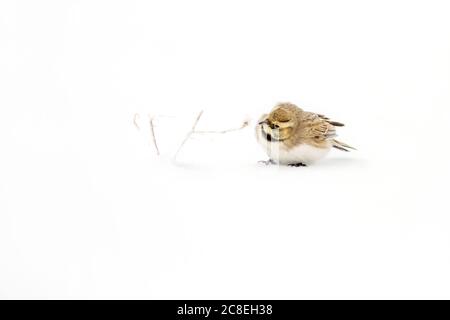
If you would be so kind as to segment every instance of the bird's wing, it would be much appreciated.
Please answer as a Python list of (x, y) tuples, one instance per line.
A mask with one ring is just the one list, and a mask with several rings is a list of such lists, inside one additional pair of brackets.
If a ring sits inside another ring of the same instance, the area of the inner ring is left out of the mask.
[(330, 120), (329, 118), (324, 115), (318, 114), (317, 116), (323, 119), (329, 123), (330, 124), (337, 127), (343, 127), (344, 125), (344, 124), (339, 122)]
[(324, 116), (308, 112), (304, 112), (301, 119), (300, 124), (300, 136), (303, 138), (312, 139), (321, 141), (330, 139), (336, 137), (336, 133), (335, 126), (344, 126), (341, 123), (332, 121), (328, 118)]

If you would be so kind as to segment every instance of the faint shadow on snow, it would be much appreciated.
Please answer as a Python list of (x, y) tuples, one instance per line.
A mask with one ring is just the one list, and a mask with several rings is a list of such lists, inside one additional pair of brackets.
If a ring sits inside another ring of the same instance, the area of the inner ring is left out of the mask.
[(328, 158), (322, 160), (307, 167), (303, 167), (299, 168), (286, 166), (270, 165), (261, 164), (256, 161), (253, 163), (213, 163), (181, 161), (171, 161), (170, 164), (175, 167), (189, 171), (209, 171), (222, 170), (226, 169), (231, 171), (244, 169), (249, 170), (271, 170), (275, 169), (290, 170), (307, 170), (311, 168), (323, 169), (342, 168), (350, 169), (351, 168), (360, 169), (368, 166), (368, 162), (366, 159), (356, 158)]
[(212, 168), (210, 167), (212, 166), (201, 163), (186, 162), (176, 161), (172, 161), (169, 163), (175, 167), (187, 170), (191, 170), (195, 171), (200, 170), (208, 170)]
[(347, 167), (353, 167), (357, 168), (366, 167), (368, 163), (369, 162), (365, 159), (357, 158), (330, 158), (332, 157), (321, 160), (313, 165), (315, 167), (334, 167), (338, 168)]

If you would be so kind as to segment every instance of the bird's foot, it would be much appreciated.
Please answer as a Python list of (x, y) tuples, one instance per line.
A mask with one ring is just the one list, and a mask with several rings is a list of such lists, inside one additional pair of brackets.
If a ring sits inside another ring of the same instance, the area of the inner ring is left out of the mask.
[(306, 167), (306, 164), (302, 163), (296, 163), (292, 164), (289, 164), (290, 167)]
[(258, 161), (259, 164), (269, 165), (273, 165), (277, 163), (271, 159), (270, 159), (266, 161), (262, 160), (263, 161)]

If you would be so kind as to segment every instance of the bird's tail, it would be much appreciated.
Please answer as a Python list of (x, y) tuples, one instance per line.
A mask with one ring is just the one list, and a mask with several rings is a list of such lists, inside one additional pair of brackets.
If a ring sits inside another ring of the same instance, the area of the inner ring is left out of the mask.
[(333, 147), (340, 150), (348, 152), (351, 151), (348, 149), (351, 149), (356, 150), (356, 149), (344, 143), (337, 140), (333, 139)]

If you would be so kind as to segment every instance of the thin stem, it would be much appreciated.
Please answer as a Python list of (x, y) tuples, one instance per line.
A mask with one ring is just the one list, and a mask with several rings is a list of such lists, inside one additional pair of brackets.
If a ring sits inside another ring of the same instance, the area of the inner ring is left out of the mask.
[(134, 126), (138, 129), (136, 130), (140, 130), (140, 128), (137, 122), (138, 117), (139, 119), (139, 115), (137, 112), (135, 115), (134, 113), (133, 122)]
[(153, 121), (154, 119), (153, 117), (149, 115), (149, 122), (151, 135), (154, 146), (156, 150), (157, 155), (158, 155), (159, 157), (160, 153), (157, 142), (155, 134), (154, 125)]
[(197, 125), (199, 121), (203, 114), (203, 109), (198, 115), (196, 119), (190, 132), (188, 132), (185, 138), (178, 149), (174, 157), (174, 159), (176, 159), (181, 150), (190, 137), (195, 131)]
[(235, 128), (226, 130), (218, 131), (194, 131), (195, 134), (223, 134), (227, 133), (241, 130), (248, 126), (248, 121), (245, 121), (239, 128)]

